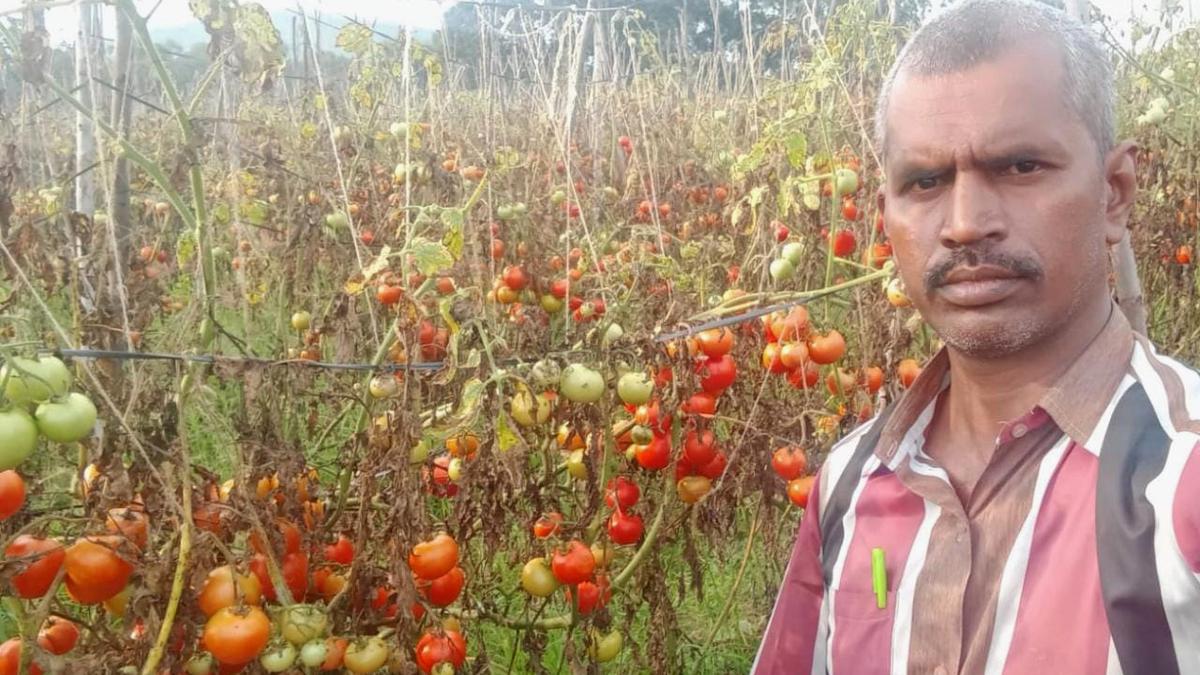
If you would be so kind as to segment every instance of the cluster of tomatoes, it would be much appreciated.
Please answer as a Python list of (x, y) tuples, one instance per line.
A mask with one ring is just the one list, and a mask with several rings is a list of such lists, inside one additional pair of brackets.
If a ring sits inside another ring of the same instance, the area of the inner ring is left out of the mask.
[[(549, 564), (544, 556), (532, 557), (521, 569), (521, 586), (533, 598), (548, 598), (562, 587), (567, 601), (578, 615), (586, 616), (607, 605), (613, 596), (607, 570), (613, 559), (613, 548), (598, 542), (590, 547), (578, 539), (571, 539), (553, 550)], [(593, 628), (590, 636), (589, 653), (596, 662), (605, 662), (614, 659), (621, 649), (623, 638), (618, 629), (605, 634)], [(557, 533), (560, 518), (544, 517), (538, 521), (542, 526), (535, 525), (535, 536), (545, 539)], [(630, 498), (628, 485), (625, 485), (625, 500)], [(613, 494), (614, 503), (619, 505), (618, 496)]]

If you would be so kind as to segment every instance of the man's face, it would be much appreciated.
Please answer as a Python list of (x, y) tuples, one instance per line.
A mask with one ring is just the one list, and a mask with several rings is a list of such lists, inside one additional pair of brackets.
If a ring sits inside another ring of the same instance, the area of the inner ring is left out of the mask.
[(1063, 93), (1061, 57), (1053, 45), (1038, 39), (964, 71), (938, 76), (901, 75), (895, 84), (887, 113), (888, 145), (880, 202), (900, 275), (916, 308), (948, 345), (968, 355), (993, 358), (1020, 351), (1059, 331), (1085, 307), (1095, 307), (1107, 287), (1106, 244), (1118, 242), (1125, 223), (1108, 222), (1105, 168), (1087, 128), (1068, 107)]

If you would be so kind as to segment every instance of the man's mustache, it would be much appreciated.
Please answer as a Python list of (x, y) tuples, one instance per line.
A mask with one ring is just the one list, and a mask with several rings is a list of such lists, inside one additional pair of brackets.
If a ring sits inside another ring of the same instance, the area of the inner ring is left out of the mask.
[(1043, 269), (1034, 261), (1026, 258), (1009, 255), (1001, 252), (990, 252), (964, 248), (952, 249), (948, 258), (929, 268), (924, 275), (925, 291), (930, 292), (945, 284), (947, 275), (953, 270), (961, 266), (973, 267), (986, 265), (1002, 268), (1019, 277), (1039, 279), (1043, 276)]

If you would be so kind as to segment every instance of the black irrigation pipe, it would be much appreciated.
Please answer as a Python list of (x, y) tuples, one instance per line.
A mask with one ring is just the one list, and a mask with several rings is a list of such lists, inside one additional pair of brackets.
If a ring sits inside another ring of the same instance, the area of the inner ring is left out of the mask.
[[(401, 364), (336, 363), (295, 359), (279, 360), (256, 357), (223, 356), (86, 349), (61, 349), (53, 352), (60, 357), (126, 360), (155, 360), (215, 364), (253, 364), (267, 366), (287, 365), (335, 370), (360, 371), (437, 371), (445, 366), (444, 362)], [(743, 323), (774, 312), (806, 304), (814, 300), (834, 294), (839, 291), (826, 291), (821, 293), (763, 307), (730, 316), (712, 320), (693, 326), (657, 336), (653, 339), (661, 344), (708, 330)], [(514, 365), (522, 363), (522, 359), (513, 358), (501, 361), (501, 365)]]

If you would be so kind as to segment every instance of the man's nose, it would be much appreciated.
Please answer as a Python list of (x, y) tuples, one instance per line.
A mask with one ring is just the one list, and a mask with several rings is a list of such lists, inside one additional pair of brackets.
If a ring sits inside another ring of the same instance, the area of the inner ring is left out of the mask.
[(987, 177), (976, 171), (961, 171), (956, 173), (950, 196), (949, 211), (942, 233), (942, 244), (948, 248), (956, 248), (972, 245), (991, 238), (993, 243), (1003, 240), (1007, 234), (1007, 228), (1000, 202), (1000, 197)]

